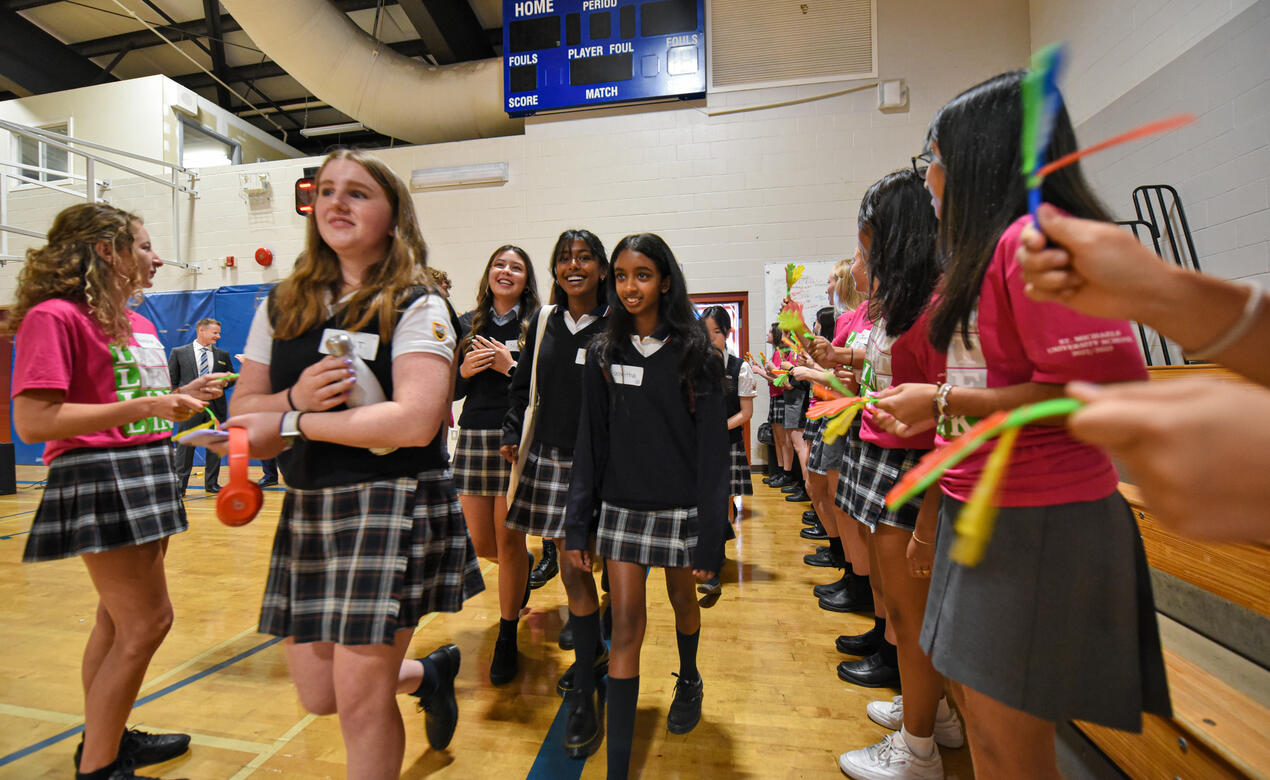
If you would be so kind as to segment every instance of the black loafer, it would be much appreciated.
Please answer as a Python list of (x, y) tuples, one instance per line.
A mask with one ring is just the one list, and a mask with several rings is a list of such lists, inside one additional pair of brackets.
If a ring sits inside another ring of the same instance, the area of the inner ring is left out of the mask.
[(674, 694), (667, 718), (667, 727), (671, 733), (680, 735), (688, 733), (693, 730), (700, 720), (703, 696), (703, 681), (699, 678), (694, 681), (687, 681), (681, 677), (677, 680)]
[[(122, 764), (129, 763), (133, 766), (145, 766), (165, 762), (184, 754), (189, 749), (190, 735), (177, 733), (165, 734), (155, 734), (133, 729), (125, 729), (121, 739), (118, 756)], [(77, 771), (82, 753), (83, 745), (82, 739), (73, 755)]]
[(461, 655), (458, 647), (452, 643), (439, 648), (428, 655), (427, 660), (432, 662), (439, 676), (435, 691), (429, 697), (420, 697), (419, 706), (425, 713), (425, 731), (430, 745), (436, 750), (444, 750), (452, 739), (457, 723), (458, 707), (455, 695), (454, 682), (461, 664)]
[[(574, 675), (577, 662), (571, 664), (558, 681), (557, 690), (558, 695), (565, 697), (574, 690)], [(609, 652), (607, 646), (602, 653), (596, 656), (594, 678), (597, 682), (607, 674), (609, 662)]]
[(567, 620), (562, 627), (558, 637), (558, 646), (563, 650), (570, 650), (574, 649), (574, 634), (571, 620)]
[(785, 496), (785, 502), (807, 502), (811, 500), (809, 495), (803, 486), (800, 486), (798, 490), (790, 494)]
[(206, 493), (211, 494), (218, 494), (222, 488), (218, 485), (209, 485), (204, 488)]
[(541, 588), (558, 574), (558, 554), (555, 544), (548, 540), (543, 542), (543, 556), (536, 566), (532, 567), (529, 576), (529, 585), (531, 589)]
[(837, 673), (841, 680), (860, 686), (873, 688), (886, 687), (899, 688), (900, 684), (899, 668), (888, 665), (884, 660), (880, 652), (859, 660), (840, 662), (837, 667)]
[(873, 596), (871, 588), (854, 578), (849, 578), (844, 588), (836, 593), (820, 598), (818, 606), (828, 611), (840, 613), (864, 612), (871, 611), (874, 606)]
[(842, 635), (837, 638), (835, 646), (838, 651), (844, 654), (863, 657), (867, 657), (877, 653), (884, 643), (884, 632), (880, 631), (875, 628), (863, 634), (854, 636)]
[(567, 703), (569, 707), (564, 736), (564, 750), (570, 758), (583, 759), (595, 753), (599, 748), (603, 740), (603, 724), (604, 690), (602, 681), (597, 681), (596, 690), (590, 693), (571, 692)]
[(819, 547), (815, 553), (805, 555), (803, 558), (804, 563), (808, 565), (820, 567), (834, 567), (838, 565), (833, 556), (829, 547)]
[(518, 644), (516, 636), (512, 636), (507, 639), (497, 638), (489, 673), (489, 679), (494, 686), (503, 685), (513, 680), (518, 675), (519, 659)]
[(780, 491), (786, 494), (790, 494), (802, 489), (803, 485), (800, 481), (792, 480), (781, 486)]
[(831, 596), (847, 588), (846, 578), (845, 577), (833, 582), (814, 586), (813, 591), (813, 595), (819, 599)]
[(804, 525), (813, 525), (820, 522), (815, 508), (804, 511), (801, 518)]
[(812, 540), (827, 540), (829, 537), (822, 525), (817, 525), (804, 528), (800, 531), (800, 537)]
[(719, 595), (722, 591), (721, 583), (718, 575), (698, 584), (697, 587), (697, 592), (707, 595)]

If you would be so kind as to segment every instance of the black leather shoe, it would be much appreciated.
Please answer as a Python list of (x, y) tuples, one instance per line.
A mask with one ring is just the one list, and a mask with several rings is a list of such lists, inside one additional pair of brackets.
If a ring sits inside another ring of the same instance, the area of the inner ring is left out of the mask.
[(761, 482), (765, 485), (770, 486), (772, 482), (780, 476), (780, 472), (770, 474), (762, 478)]
[(687, 681), (680, 676), (676, 684), (674, 694), (667, 718), (667, 726), (669, 731), (674, 734), (685, 734), (693, 730), (700, 720), (703, 696), (703, 680), (699, 677), (694, 681)]
[(785, 496), (785, 502), (806, 502), (811, 500), (803, 485), (799, 485), (797, 491)]
[(842, 635), (837, 638), (835, 646), (838, 651), (844, 654), (863, 657), (867, 657), (877, 653), (884, 643), (884, 631), (880, 631), (876, 627), (865, 633), (852, 636)]
[(845, 577), (831, 583), (822, 584), (814, 586), (813, 591), (813, 595), (819, 599), (831, 596), (843, 590), (847, 587), (846, 577)]
[(787, 483), (780, 488), (780, 492), (787, 494), (794, 493), (803, 487), (801, 481), (796, 479), (791, 478)]
[(257, 481), (257, 485), (261, 487), (266, 487), (275, 486), (279, 484), (278, 479), (274, 478), (263, 477)]
[(818, 548), (816, 552), (811, 554), (805, 555), (803, 559), (805, 564), (820, 567), (834, 567), (838, 565), (828, 546)]
[(490, 668), (489, 677), (492, 684), (498, 686), (512, 681), (518, 675), (519, 662), (518, 643), (515, 635), (505, 639), (497, 638)]
[(558, 637), (558, 646), (563, 650), (571, 650), (575, 647), (573, 627), (570, 619), (562, 627)]
[(844, 613), (871, 611), (874, 606), (872, 590), (865, 579), (853, 575), (848, 579), (844, 589), (832, 595), (820, 598), (819, 605), (822, 609), (833, 612)]
[(459, 648), (452, 643), (441, 647), (429, 654), (426, 658), (433, 663), (439, 677), (436, 688), (430, 696), (420, 697), (419, 706), (425, 713), (425, 728), (427, 739), (434, 750), (444, 750), (452, 739), (457, 723), (458, 707), (455, 695), (454, 682), (461, 664), (461, 656)]
[(717, 575), (703, 582), (699, 583), (697, 587), (697, 592), (707, 595), (717, 595), (722, 593), (722, 586), (719, 578)]
[(804, 525), (812, 525), (820, 522), (815, 509), (810, 509), (803, 512), (802, 517), (802, 521)]
[(800, 531), (800, 537), (812, 540), (825, 540), (829, 538), (827, 533), (821, 524), (816, 525), (804, 528)]
[[(557, 690), (558, 695), (565, 697), (574, 690), (574, 677), (576, 662), (571, 664), (558, 681)], [(601, 654), (597, 655), (595, 661), (594, 679), (599, 680), (608, 674), (609, 652), (606, 646)]]
[(220, 492), (221, 488), (219, 485), (208, 485), (204, 488), (206, 493), (211, 494), (216, 494)]
[(838, 664), (837, 671), (839, 678), (846, 682), (865, 687), (875, 688), (884, 687), (900, 688), (900, 676), (898, 668), (889, 665), (884, 661), (881, 653), (877, 652), (865, 658), (854, 661), (843, 661)]
[(767, 484), (773, 488), (782, 488), (791, 484), (794, 480), (793, 476), (787, 472), (780, 472)]
[(558, 554), (555, 544), (549, 540), (543, 540), (543, 556), (536, 566), (533, 566), (529, 575), (530, 589), (537, 589), (542, 587), (558, 574)]
[(564, 736), (564, 749), (569, 758), (580, 759), (588, 757), (597, 751), (603, 740), (604, 683), (598, 679), (595, 691), (584, 694), (579, 691), (571, 692), (567, 703), (569, 707)]
[[(165, 762), (184, 754), (189, 748), (190, 736), (186, 734), (155, 734), (132, 729), (125, 729), (121, 739), (118, 755), (121, 765), (127, 763), (133, 766), (145, 766)], [(82, 753), (83, 745), (82, 739), (73, 755), (77, 771)]]

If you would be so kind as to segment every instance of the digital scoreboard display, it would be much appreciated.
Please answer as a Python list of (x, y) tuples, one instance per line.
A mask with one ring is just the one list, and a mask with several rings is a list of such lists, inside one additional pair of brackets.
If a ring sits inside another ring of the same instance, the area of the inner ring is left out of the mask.
[(705, 0), (503, 0), (503, 39), (505, 111), (512, 116), (526, 116), (542, 110), (591, 106), (671, 97), (690, 98), (705, 95)]

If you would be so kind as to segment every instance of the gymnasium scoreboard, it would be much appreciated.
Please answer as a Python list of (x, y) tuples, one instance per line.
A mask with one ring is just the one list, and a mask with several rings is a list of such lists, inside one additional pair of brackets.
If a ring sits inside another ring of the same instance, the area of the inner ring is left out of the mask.
[(706, 91), (705, 8), (702, 0), (503, 0), (503, 43), (505, 111), (511, 116), (524, 116), (545, 110), (593, 106), (655, 99), (703, 97)]

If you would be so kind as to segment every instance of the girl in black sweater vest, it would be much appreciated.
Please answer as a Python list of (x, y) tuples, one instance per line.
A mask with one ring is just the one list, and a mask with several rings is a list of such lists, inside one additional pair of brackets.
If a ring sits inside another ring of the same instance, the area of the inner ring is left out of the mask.
[[(649, 566), (664, 567), (668, 593), (674, 611), (680, 659), (679, 677), (666, 723), (673, 734), (690, 732), (700, 719), (703, 685), (695, 663), (701, 618), (694, 585), (715, 576), (721, 565), (721, 541), (728, 524), (725, 507), (729, 488), (728, 443), (722, 364), (688, 298), (683, 273), (666, 243), (654, 234), (626, 237), (617, 245), (610, 292), (622, 305), (614, 308), (607, 331), (587, 351), (582, 412), (566, 516), (566, 558), (574, 567), (588, 568), (593, 554), (607, 558), (614, 620), (608, 691), (608, 778), (627, 777), (638, 691), (640, 651), (646, 624), (646, 573)], [(580, 632), (574, 703), (566, 733), (596, 707), (582, 649), (588, 646)]]
[(477, 555), (499, 563), (500, 628), (489, 673), (491, 682), (497, 686), (512, 681), (518, 672), (517, 627), (521, 608), (527, 603), (530, 560), (523, 533), (505, 526), (510, 465), (500, 454), (502, 427), (508, 405), (508, 390), (531, 318), (536, 314), (539, 300), (534, 272), (528, 255), (520, 247), (504, 245), (492, 253), (478, 287), (477, 307), (459, 319), (463, 332), (457, 349), (462, 358), (455, 384), (455, 400), (465, 399), (459, 422), (460, 431), (453, 463), (454, 478)]

